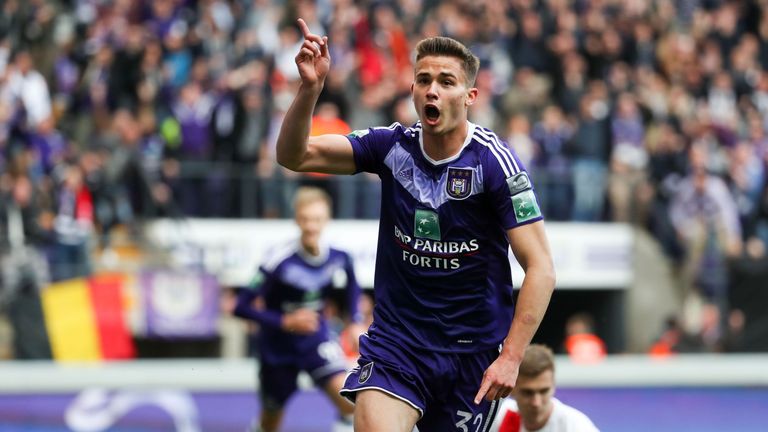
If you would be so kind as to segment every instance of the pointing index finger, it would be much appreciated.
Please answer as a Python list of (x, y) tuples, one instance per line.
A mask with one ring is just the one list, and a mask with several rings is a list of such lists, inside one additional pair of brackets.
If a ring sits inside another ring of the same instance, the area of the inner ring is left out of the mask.
[(478, 392), (475, 397), (474, 402), (476, 405), (480, 404), (480, 403), (485, 396), (489, 390), (491, 386), (490, 380), (489, 380), (485, 377), (484, 377), (480, 388)]
[(297, 21), (300, 27), (305, 38), (310, 35), (310, 32), (308, 26), (305, 21), (301, 18), (297, 18), (299, 19)]
[(301, 18), (298, 18), (297, 21), (300, 27), (304, 37), (306, 40), (310, 40), (317, 43), (322, 46), (323, 44), (323, 39), (318, 36), (311, 33), (309, 28), (305, 21)]

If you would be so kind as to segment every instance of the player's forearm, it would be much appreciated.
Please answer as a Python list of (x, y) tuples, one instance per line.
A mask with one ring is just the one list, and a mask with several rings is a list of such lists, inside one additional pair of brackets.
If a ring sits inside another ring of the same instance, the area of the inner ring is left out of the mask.
[(524, 351), (532, 339), (542, 320), (548, 306), (555, 284), (555, 274), (551, 266), (543, 265), (541, 267), (528, 267), (516, 304), (515, 315), (510, 330), (505, 341), (501, 355), (509, 356), (518, 359), (522, 359)]
[(312, 115), (318, 98), (323, 86), (309, 87), (302, 84), (282, 123), (277, 142), (276, 153), (278, 164), (295, 171), (299, 171), (306, 154), (309, 134), (311, 129)]
[(356, 283), (348, 286), (347, 291), (347, 301), (348, 307), (349, 321), (354, 323), (358, 323), (362, 322), (362, 316), (359, 310), (359, 303), (361, 292), (360, 287)]
[(276, 328), (280, 328), (281, 324), (282, 316), (279, 312), (267, 310), (258, 310), (252, 307), (253, 300), (257, 297), (253, 293), (246, 291), (239, 293), (236, 305), (233, 311), (233, 315), (242, 318), (251, 320), (265, 326)]

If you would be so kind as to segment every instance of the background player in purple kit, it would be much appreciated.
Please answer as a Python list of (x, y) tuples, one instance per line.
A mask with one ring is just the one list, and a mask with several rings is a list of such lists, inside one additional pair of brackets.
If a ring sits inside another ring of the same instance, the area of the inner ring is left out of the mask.
[[(277, 431), (282, 418), (284, 404), (297, 389), (297, 374), (303, 370), (309, 374), (317, 386), (324, 389), (339, 410), (340, 416), (332, 432), (351, 432), (353, 406), (339, 395), (346, 370), (346, 360), (340, 346), (329, 332), (328, 324), (322, 315), (326, 300), (337, 297), (337, 291), (346, 290), (346, 306), (354, 328), (360, 320), (357, 311), (360, 289), (356, 280), (350, 256), (346, 253), (328, 246), (320, 235), (330, 219), (331, 204), (329, 196), (321, 188), (301, 187), (294, 198), (295, 219), (301, 233), (300, 237), (270, 251), (265, 262), (260, 267), (249, 289), (241, 291), (234, 312), (236, 316), (257, 321), (261, 326), (257, 347), (260, 366), (262, 413), (257, 431), (268, 432)], [(350, 333), (360, 334), (360, 329), (352, 329)]]
[[(305, 40), (295, 60), (301, 77), (300, 89), (285, 117), (277, 143), (277, 162), (292, 170), (344, 174), (372, 172), (382, 180), (382, 202), (374, 285), (376, 298), (373, 324), (361, 338), (358, 366), (348, 375), (342, 394), (355, 402), (355, 430), (362, 432), (410, 432), (416, 424), (421, 432), (488, 431), (500, 398), (508, 396), (514, 387), (523, 354), (545, 313), (556, 280), (540, 211), (531, 183), (520, 161), (493, 132), (467, 121), (468, 109), (476, 100), (478, 91), (473, 85), (480, 61), (458, 41), (441, 37), (422, 40), (417, 47), (412, 96), (420, 121), (410, 127), (397, 124), (340, 135), (309, 136), (313, 111), (331, 64), (327, 37), (312, 34), (303, 20), (299, 20)], [(507, 253), (509, 245), (525, 272), (516, 306), (513, 301), (511, 273)]]

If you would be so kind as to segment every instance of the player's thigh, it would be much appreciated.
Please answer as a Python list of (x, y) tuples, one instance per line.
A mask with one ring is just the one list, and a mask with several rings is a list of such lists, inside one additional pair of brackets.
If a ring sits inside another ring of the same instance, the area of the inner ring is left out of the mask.
[(353, 414), (354, 406), (346, 397), (341, 396), (340, 392), (345, 382), (345, 373), (338, 373), (328, 379), (323, 389), (339, 411), (343, 414)]
[(356, 395), (354, 429), (358, 432), (411, 432), (419, 418), (419, 412), (409, 404), (395, 397), (375, 389), (360, 390)]
[(299, 371), (299, 367), (292, 365), (275, 365), (264, 362), (261, 362), (259, 371), (260, 387), (260, 396), (262, 404), (262, 408), (266, 411), (277, 412), (281, 411), (287, 401), (297, 391), (297, 379)]
[[(308, 373), (317, 388), (326, 389), (335, 381), (337, 385), (340, 379), (342, 383), (336, 391), (340, 390), (348, 366), (343, 351), (338, 343), (332, 340), (319, 341), (314, 347), (306, 350), (303, 354), (299, 364), (302, 370)], [(337, 377), (341, 374), (341, 378)]]
[(394, 343), (390, 340), (372, 335), (361, 338), (360, 349), (360, 356), (355, 367), (348, 374), (341, 394), (346, 398), (355, 403), (357, 393), (366, 390), (378, 390), (398, 399), (407, 404), (420, 413), (426, 408), (430, 390), (425, 383), (431, 381), (433, 376), (430, 369), (431, 364), (425, 365), (423, 359), (409, 351), (407, 347)]
[(489, 431), (494, 418), (498, 411), (498, 406), (501, 401), (490, 401), (483, 400), (479, 405), (455, 398), (450, 398), (443, 405), (437, 406), (431, 406), (417, 424), (420, 432), (485, 432)]
[(498, 357), (498, 349), (491, 349), (481, 352), (456, 355), (458, 373), (453, 376), (451, 390), (444, 394), (439, 403), (431, 403), (418, 423), (420, 432), (487, 432), (498, 410), (499, 401), (487, 401), (483, 399), (480, 404), (474, 404), (474, 398), (481, 384), (483, 375), (488, 366)]

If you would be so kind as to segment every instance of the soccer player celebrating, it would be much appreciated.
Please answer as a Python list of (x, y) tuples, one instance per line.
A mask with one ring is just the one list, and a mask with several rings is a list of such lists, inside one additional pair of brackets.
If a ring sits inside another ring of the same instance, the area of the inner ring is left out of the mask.
[(330, 334), (328, 324), (322, 314), (325, 304), (338, 290), (346, 289), (346, 301), (351, 321), (350, 331), (360, 335), (362, 330), (355, 328), (360, 319), (357, 308), (360, 291), (349, 255), (324, 243), (320, 235), (330, 218), (331, 206), (330, 197), (321, 188), (303, 187), (298, 189), (294, 201), (295, 218), (301, 234), (299, 238), (277, 248), (269, 253), (266, 262), (261, 265), (250, 287), (239, 294), (234, 315), (258, 322), (261, 326), (258, 342), (262, 411), (258, 432), (276, 432), (282, 419), (284, 405), (297, 389), (297, 375), (302, 370), (308, 373), (317, 386), (324, 389), (339, 410), (340, 418), (334, 426), (333, 432), (351, 432), (353, 405), (339, 395), (346, 371), (346, 359), (340, 346)]
[(578, 410), (565, 404), (553, 397), (555, 392), (554, 367), (554, 357), (551, 349), (543, 345), (533, 344), (527, 348), (521, 365), (518, 380), (511, 397), (503, 402), (500, 412), (491, 428), (491, 432), (598, 432), (597, 428), (585, 414)]
[[(547, 308), (556, 279), (539, 207), (527, 173), (517, 157), (492, 131), (468, 121), (468, 109), (476, 100), (478, 91), (473, 85), (479, 66), (478, 58), (457, 41), (443, 37), (428, 38), (418, 43), (411, 95), (420, 121), (409, 127), (397, 124), (340, 135), (309, 136), (312, 114), (331, 64), (328, 39), (312, 33), (302, 19), (298, 21), (305, 39), (295, 59), (301, 79), (299, 90), (282, 124), (277, 145), (277, 162), (294, 171), (350, 174), (364, 171), (377, 174), (382, 180), (382, 201), (374, 284), (376, 300), (373, 323), (360, 340), (360, 359), (348, 376), (341, 393), (355, 403), (354, 423), (356, 432), (410, 432), (416, 424), (421, 432), (487, 431), (500, 400), (513, 390), (523, 355)], [(525, 272), (516, 306), (513, 301), (508, 244)]]

